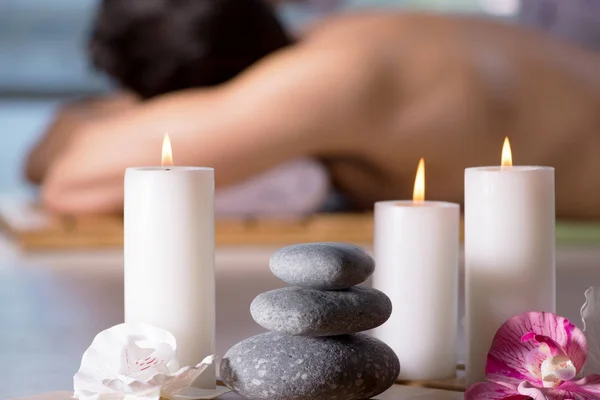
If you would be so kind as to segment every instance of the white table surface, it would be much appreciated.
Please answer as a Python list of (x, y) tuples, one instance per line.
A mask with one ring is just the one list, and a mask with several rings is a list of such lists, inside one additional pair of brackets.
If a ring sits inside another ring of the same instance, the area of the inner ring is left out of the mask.
[[(0, 399), (10, 399), (42, 393), (71, 390), (73, 375), (79, 366), (81, 356), (97, 332), (123, 321), (122, 251), (22, 254), (0, 235)], [(217, 276), (217, 355), (222, 356), (229, 347), (240, 340), (263, 331), (251, 318), (248, 306), (256, 294), (285, 285), (269, 273), (268, 258), (275, 248), (217, 248), (216, 258)], [(600, 247), (559, 248), (557, 255), (558, 313), (579, 324), (579, 310), (584, 301), (583, 292), (592, 285), (600, 285)], [(435, 392), (413, 388), (399, 388), (379, 399), (462, 399), (462, 393)], [(66, 399), (64, 392), (56, 394), (56, 400)], [(49, 394), (35, 398), (51, 400)], [(459, 347), (459, 359), (463, 350)]]
[[(464, 394), (459, 392), (453, 392), (415, 387), (411, 387), (398, 385), (394, 385), (392, 388), (373, 399), (376, 400), (458, 400), (464, 398)], [(15, 400), (70, 400), (72, 397), (72, 392), (65, 391), (40, 394)], [(231, 392), (219, 397), (220, 400), (243, 400), (243, 397)]]

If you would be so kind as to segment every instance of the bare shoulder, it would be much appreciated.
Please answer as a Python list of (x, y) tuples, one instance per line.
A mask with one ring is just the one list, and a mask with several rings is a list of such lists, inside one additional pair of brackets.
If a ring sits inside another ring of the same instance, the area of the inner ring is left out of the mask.
[(307, 34), (306, 41), (315, 44), (325, 45), (329, 43), (336, 42), (343, 38), (351, 45), (359, 46), (367, 44), (371, 47), (387, 46), (391, 43), (396, 43), (411, 39), (415, 35), (426, 35), (439, 38), (438, 34), (444, 31), (454, 30), (458, 27), (467, 28), (471, 26), (479, 26), (489, 24), (488, 20), (463, 16), (455, 16), (424, 12), (398, 12), (357, 12), (344, 14), (324, 20)]
[[(227, 90), (235, 96), (235, 109), (253, 109), (259, 107), (263, 110), (276, 110), (278, 115), (284, 116), (295, 125), (294, 129), (298, 129), (297, 124), (305, 124), (304, 131), (327, 131), (344, 132), (348, 136), (361, 124), (365, 125), (371, 110), (375, 110), (378, 103), (386, 100), (386, 81), (389, 75), (387, 71), (391, 70), (384, 47), (375, 48), (365, 40), (354, 40), (351, 36), (359, 38), (364, 29), (354, 23), (335, 20), (323, 30), (319, 28), (301, 42), (278, 52), (260, 61), (234, 81)], [(301, 119), (290, 119), (294, 115), (302, 115)]]
[(304, 42), (317, 43), (325, 43), (331, 40), (336, 40), (339, 36), (359, 38), (362, 40), (372, 38), (378, 36), (397, 20), (402, 14), (395, 13), (365, 12), (347, 13), (329, 17), (319, 22), (313, 26), (311, 30), (306, 33), (303, 38)]

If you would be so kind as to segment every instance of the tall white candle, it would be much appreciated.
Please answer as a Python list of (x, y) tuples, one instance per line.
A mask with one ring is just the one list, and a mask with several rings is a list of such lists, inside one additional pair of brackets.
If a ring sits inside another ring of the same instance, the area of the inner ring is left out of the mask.
[(467, 380), (468, 385), (484, 380), (486, 358), (494, 336), (499, 327), (510, 317), (529, 311), (555, 311), (555, 216), (554, 193), (554, 169), (549, 167), (523, 166), (512, 166), (509, 144), (505, 141), (503, 166), (493, 167), (467, 168), (465, 172), (465, 229)]
[[(382, 291), (390, 297), (393, 305), (392, 315), (386, 323), (372, 332), (373, 336), (387, 343), (396, 353), (401, 363), (400, 379), (413, 380), (441, 379), (456, 376), (455, 348), (458, 312), (458, 283), (459, 224), (460, 206), (453, 203), (424, 201), (424, 174), (417, 173), (414, 201), (388, 201), (375, 203), (375, 229), (374, 252), (376, 266), (372, 281), (373, 287)], [(419, 171), (423, 165), (421, 160)]]
[[(212, 168), (178, 167), (127, 168), (125, 176), (124, 237), (125, 320), (145, 322), (169, 330), (175, 335), (178, 345), (178, 357), (181, 365), (194, 365), (215, 351), (215, 283), (214, 260), (214, 173)], [(202, 374), (196, 386), (209, 389), (215, 387), (215, 369)]]

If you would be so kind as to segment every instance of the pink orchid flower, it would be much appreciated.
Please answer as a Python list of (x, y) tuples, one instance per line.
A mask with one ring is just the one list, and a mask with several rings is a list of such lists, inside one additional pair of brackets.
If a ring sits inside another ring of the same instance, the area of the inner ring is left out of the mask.
[(465, 394), (465, 400), (587, 400), (600, 399), (600, 375), (590, 375), (577, 381), (576, 376), (581, 372), (587, 357), (587, 341), (584, 333), (567, 319), (547, 312), (530, 312), (512, 318), (502, 325), (496, 334), (488, 355), (485, 374), (488, 382), (478, 383), (470, 387)]

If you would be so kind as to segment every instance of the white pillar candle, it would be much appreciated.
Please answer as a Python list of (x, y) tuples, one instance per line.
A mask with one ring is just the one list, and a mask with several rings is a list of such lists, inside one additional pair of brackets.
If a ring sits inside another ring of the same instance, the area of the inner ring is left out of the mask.
[[(182, 366), (195, 365), (208, 355), (215, 354), (215, 283), (214, 260), (214, 173), (212, 168), (180, 167), (165, 167), (127, 168), (125, 178), (124, 231), (125, 321), (148, 323), (173, 332), (178, 344), (178, 358)], [(195, 386), (210, 389), (215, 387), (214, 369), (203, 373)]]
[[(424, 197), (424, 176), (417, 173), (414, 201), (388, 201), (375, 203), (375, 227), (374, 250), (376, 266), (372, 281), (373, 287), (382, 291), (390, 297), (393, 305), (392, 315), (386, 323), (372, 332), (373, 336), (387, 343), (395, 352), (401, 363), (400, 380), (424, 380), (454, 377), (456, 373), (456, 344), (458, 309), (458, 273), (460, 208), (458, 204), (442, 202), (421, 201)], [(421, 159), (419, 171), (423, 168)]]
[(503, 155), (503, 166), (493, 167), (467, 168), (465, 172), (465, 232), (467, 376), (468, 385), (484, 380), (485, 366), (488, 352), (496, 332), (507, 319), (528, 311), (555, 312), (555, 216), (554, 193), (554, 169), (549, 167), (513, 166), (510, 157), (510, 148), (506, 140)]

